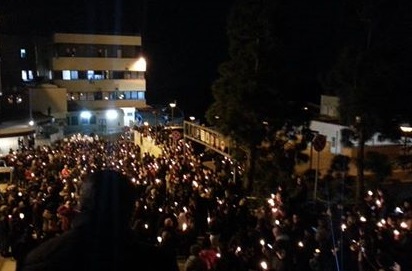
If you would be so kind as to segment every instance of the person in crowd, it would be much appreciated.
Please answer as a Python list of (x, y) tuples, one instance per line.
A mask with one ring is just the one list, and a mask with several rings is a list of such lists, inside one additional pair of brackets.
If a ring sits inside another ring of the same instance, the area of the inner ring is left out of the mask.
[(235, 250), (231, 249), (229, 245), (227, 243), (221, 242), (219, 245), (220, 258), (219, 256), (215, 262), (214, 271), (246, 271), (248, 270), (247, 265), (243, 262), (241, 258), (238, 254), (241, 253), (241, 249)]
[(7, 205), (4, 205), (0, 206), (0, 255), (4, 257), (6, 257), (10, 256), (10, 226), (8, 214), (8, 207)]
[(159, 231), (158, 236), (160, 244), (159, 245), (162, 249), (166, 251), (171, 255), (173, 255), (173, 257), (177, 257), (178, 247), (180, 242), (176, 228), (176, 226), (173, 221), (170, 217), (168, 217), (164, 219), (163, 224)]
[(17, 241), (13, 244), (12, 249), (12, 255), (16, 262), (16, 267), (15, 271), (19, 271), (22, 270), (22, 264), (24, 259), (31, 250), (35, 248), (38, 244), (38, 239), (33, 226), (29, 226), (24, 229), (24, 231)]
[[(189, 257), (191, 245), (197, 243), (199, 237), (210, 234), (213, 238), (212, 246), (221, 253), (214, 269), (223, 268), (229, 263), (240, 263), (242, 267), (257, 270), (262, 259), (262, 243), (270, 249), (269, 243), (272, 247), (271, 257), (285, 258), (289, 264), (291, 258), (294, 270), (335, 270), (338, 263), (341, 269), (357, 269), (359, 252), (351, 250), (353, 243), (362, 243), (359, 228), (364, 227), (371, 236), (371, 245), (363, 246), (369, 261), (385, 271), (396, 264), (403, 270), (408, 270), (410, 235), (411, 229), (405, 226), (411, 213), (410, 200), (399, 199), (393, 207), (387, 193), (382, 194), (376, 189), (369, 190), (364, 200), (354, 206), (345, 201), (319, 202), (313, 206), (302, 192), (304, 183), (288, 186), (278, 186), (257, 201), (247, 196), (242, 189), (239, 181), (232, 181), (230, 164), (216, 157), (215, 163), (222, 163), (219, 172), (209, 169), (202, 162), (202, 157), (195, 152), (188, 140), (168, 141), (170, 132), (159, 128), (156, 137), (160, 139), (162, 152), (156, 157), (150, 153), (142, 154), (138, 145), (124, 136), (111, 140), (95, 136), (77, 135), (59, 140), (48, 146), (31, 147), (12, 151), (4, 157), (7, 164), (14, 167), (14, 183), (4, 191), (0, 191), (0, 236), (1, 252), (6, 256), (10, 256), (14, 246), (20, 267), (28, 268), (26, 264), (20, 265), (27, 251), (20, 253), (18, 247), (31, 247), (31, 243), (24, 229), (28, 224), (34, 227), (33, 235), (37, 236), (36, 244), (49, 243), (47, 247), (69, 241), (71, 249), (78, 246), (77, 238), (86, 232), (93, 234), (84, 241), (92, 244), (97, 236), (105, 239), (94, 244), (104, 244), (98, 252), (92, 249), (94, 258), (108, 251), (102, 248), (114, 243), (118, 246), (129, 242), (117, 243), (111, 240), (111, 235), (92, 231), (87, 214), (77, 212), (72, 224), (73, 228), (66, 231), (52, 230), (59, 215), (58, 207), (69, 201), (77, 205), (82, 188), (93, 172), (112, 169), (124, 175), (130, 176), (138, 201), (134, 201), (131, 223), (134, 234), (125, 231), (120, 236), (134, 236), (128, 239), (150, 243), (148, 250), (163, 251), (165, 245), (173, 251), (177, 251), (177, 256), (182, 259)], [(281, 228), (281, 236), (288, 235), (291, 248), (284, 254), (272, 229)], [(162, 228), (167, 217), (173, 220), (176, 242), (167, 242), (170, 231)], [(44, 263), (49, 253), (44, 247), (42, 253), (46, 257), (30, 261), (31, 270), (37, 270), (32, 266), (49, 266)], [(63, 178), (61, 172), (65, 166), (70, 170), (69, 178)], [(63, 247), (56, 246), (55, 252), (61, 256)], [(47, 241), (54, 236), (67, 241)], [(29, 169), (29, 180), (25, 180), (25, 169)], [(77, 236), (71, 242), (65, 236)], [(164, 232), (161, 244), (157, 240)], [(107, 217), (115, 217), (110, 210)], [(301, 178), (309, 184), (310, 179)], [(84, 249), (96, 248), (88, 245)], [(221, 270), (243, 270), (234, 268)], [(106, 219), (98, 221), (110, 223)]]
[(73, 208), (73, 204), (71, 200), (66, 200), (64, 203), (57, 208), (58, 227), (59, 226), (60, 227), (59, 231), (64, 232), (70, 229), (74, 218), (76, 213), (75, 209)]
[(206, 262), (200, 257), (201, 246), (197, 244), (195, 244), (190, 247), (190, 256), (186, 259), (184, 267), (184, 271), (206, 271), (208, 270)]
[(134, 205), (136, 195), (134, 185), (124, 174), (114, 170), (99, 170), (89, 175), (81, 187), (79, 213), (76, 217), (72, 228), (61, 235), (44, 242), (30, 252), (24, 259), (20, 270), (27, 271), (39, 270), (43, 271), (76, 270), (100, 271), (109, 270), (141, 270), (174, 271), (178, 270), (176, 259), (167, 254), (159, 248), (142, 242), (134, 234), (130, 227), (130, 218)]
[(214, 270), (215, 265), (218, 257), (218, 252), (212, 245), (212, 243), (209, 235), (205, 235), (203, 238), (201, 245), (201, 250), (199, 254), (202, 259), (207, 263), (207, 269), (210, 270)]

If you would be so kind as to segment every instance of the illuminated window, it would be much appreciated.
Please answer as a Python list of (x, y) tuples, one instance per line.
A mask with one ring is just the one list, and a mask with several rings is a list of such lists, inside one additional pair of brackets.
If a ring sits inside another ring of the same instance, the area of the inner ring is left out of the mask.
[(77, 70), (69, 72), (71, 73), (70, 76), (71, 76), (71, 80), (75, 80), (79, 79), (78, 75), (78, 71)]
[(22, 59), (26, 58), (27, 54), (26, 56), (26, 49), (22, 49), (24, 48), (20, 49), (20, 58), (22, 58)]
[(138, 99), (140, 100), (144, 100), (145, 98), (145, 92), (138, 92)]
[(92, 70), (88, 70), (87, 73), (87, 79), (90, 80), (94, 79), (94, 71)]
[(93, 79), (98, 80), (103, 80), (104, 78), (104, 72), (102, 71), (94, 71), (93, 78)]
[(135, 91), (131, 91), (130, 94), (130, 98), (134, 100), (138, 99), (137, 92)]
[(104, 73), (105, 72), (101, 71), (88, 70), (87, 73), (87, 79), (90, 80), (100, 80), (104, 79)]
[(27, 71), (23, 70), (21, 72), (21, 77), (23, 81), (28, 81)]
[(70, 71), (68, 70), (63, 70), (62, 72), (63, 78), (61, 79), (66, 80), (70, 80)]
[(70, 71), (72, 70), (63, 70), (62, 73), (62, 79), (65, 80), (75, 80), (79, 79), (78, 71), (76, 70)]

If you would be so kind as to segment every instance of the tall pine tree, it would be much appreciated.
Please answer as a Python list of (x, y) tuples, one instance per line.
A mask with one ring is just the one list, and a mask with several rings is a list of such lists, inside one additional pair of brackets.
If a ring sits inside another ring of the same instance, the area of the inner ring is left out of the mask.
[(282, 72), (285, 70), (284, 48), (280, 39), (276, 34), (279, 24), (280, 1), (266, 0), (240, 0), (234, 7), (229, 17), (227, 30), (229, 42), (229, 51), (230, 59), (219, 67), (220, 77), (213, 83), (212, 90), (214, 101), (207, 111), (206, 115), (208, 122), (225, 135), (229, 136), (237, 145), (245, 151), (247, 158), (247, 176), (245, 182), (245, 187), (248, 191), (252, 191), (256, 170), (256, 164), (259, 158), (259, 148), (264, 138), (268, 136), (268, 128), (272, 131), (278, 131), (288, 123), (293, 123), (302, 116), (294, 112), (295, 107), (291, 105), (290, 100), (294, 95), (284, 87)]

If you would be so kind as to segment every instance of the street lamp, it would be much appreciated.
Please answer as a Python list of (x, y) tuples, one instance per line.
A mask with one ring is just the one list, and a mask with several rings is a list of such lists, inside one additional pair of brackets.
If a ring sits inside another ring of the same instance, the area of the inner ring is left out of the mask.
[(172, 102), (168, 105), (171, 107), (171, 121), (169, 122), (173, 123), (174, 113), (174, 109), (176, 106), (176, 101)]
[(30, 89), (28, 90), (29, 94), (29, 125), (32, 126), (34, 125), (32, 105), (32, 89)]

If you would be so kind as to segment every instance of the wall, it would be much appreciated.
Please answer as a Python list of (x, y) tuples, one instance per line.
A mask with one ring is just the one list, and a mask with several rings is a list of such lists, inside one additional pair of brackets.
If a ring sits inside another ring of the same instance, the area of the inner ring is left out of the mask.
[(44, 84), (38, 87), (30, 89), (31, 93), (32, 111), (35, 112), (40, 112), (44, 114), (44, 115), (48, 115), (48, 108), (50, 107), (51, 116), (52, 114), (56, 118), (65, 118), (67, 111), (67, 92), (65, 88), (60, 88), (54, 85), (48, 84)]

